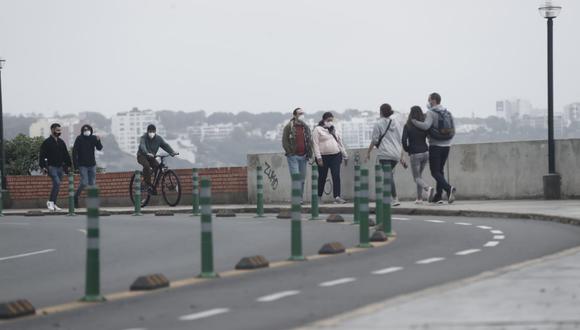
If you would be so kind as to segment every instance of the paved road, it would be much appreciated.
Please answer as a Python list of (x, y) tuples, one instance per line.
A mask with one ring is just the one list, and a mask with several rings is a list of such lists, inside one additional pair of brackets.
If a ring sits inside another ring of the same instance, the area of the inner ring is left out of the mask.
[[(361, 253), (296, 264), (289, 267), (264, 270), (247, 276), (224, 278), (190, 287), (164, 291), (124, 301), (114, 302), (80, 310), (19, 321), (2, 325), (6, 329), (136, 329), (281, 329), (296, 327), (391, 297), (478, 274), (485, 271), (553, 253), (580, 244), (580, 228), (560, 224), (528, 220), (481, 219), (471, 218), (409, 217), (394, 221), (399, 238), (390, 245)], [(356, 226), (313, 224), (326, 228), (342, 228), (351, 234), (356, 233)], [(235, 226), (235, 222), (226, 222), (223, 230)]]

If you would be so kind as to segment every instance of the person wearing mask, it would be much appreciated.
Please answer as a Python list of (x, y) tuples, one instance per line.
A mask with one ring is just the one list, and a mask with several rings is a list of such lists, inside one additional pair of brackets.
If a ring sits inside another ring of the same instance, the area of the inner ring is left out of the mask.
[(58, 211), (62, 209), (56, 204), (63, 174), (68, 174), (69, 169), (72, 165), (70, 156), (65, 142), (60, 137), (62, 132), (61, 125), (57, 123), (53, 123), (50, 127), (51, 131), (51, 136), (44, 140), (40, 148), (39, 157), (39, 166), (45, 174), (46, 174), (52, 179), (52, 187), (49, 199), (46, 204), (49, 211)]
[(321, 199), (329, 170), (331, 171), (333, 187), (334, 204), (343, 204), (347, 202), (341, 196), (340, 168), (343, 160), (347, 165), (347, 153), (341, 138), (333, 125), (334, 117), (330, 111), (323, 114), (322, 119), (313, 130), (313, 144), (316, 161), (318, 165), (318, 195)]
[(158, 162), (155, 158), (159, 148), (161, 148), (173, 157), (178, 155), (166, 141), (160, 136), (156, 134), (156, 129), (155, 125), (151, 124), (147, 126), (147, 132), (141, 136), (137, 154), (137, 162), (143, 166), (143, 179), (147, 187), (148, 192), (152, 195), (156, 195), (157, 192), (151, 181), (151, 176), (154, 170), (155, 172), (159, 166)]
[(99, 136), (93, 134), (93, 129), (90, 125), (86, 124), (81, 127), (81, 134), (76, 139), (73, 148), (73, 161), (74, 167), (80, 172), (80, 183), (74, 197), (75, 208), (78, 208), (79, 202), (79, 197), (86, 186), (94, 186), (96, 183), (96, 168), (95, 149), (101, 151), (103, 147)]
[(427, 197), (426, 200), (430, 200), (433, 198), (434, 190), (433, 188), (426, 184), (422, 177), (423, 171), (429, 160), (428, 146), (426, 141), (427, 137), (427, 132), (419, 129), (412, 124), (412, 120), (424, 121), (424, 115), (422, 109), (418, 106), (413, 106), (410, 111), (407, 122), (404, 127), (402, 138), (402, 146), (405, 152), (409, 153), (410, 159), (410, 163), (413, 177), (417, 187), (417, 198), (415, 203), (420, 205), (423, 201), (425, 193)]
[(312, 134), (310, 128), (304, 121), (304, 111), (300, 107), (293, 110), (293, 117), (283, 129), (282, 144), (288, 163), (290, 174), (300, 174), (301, 186), (301, 196), (303, 196), (304, 190), (304, 185), (306, 174), (306, 165), (308, 160), (312, 158)]
[(431, 93), (428, 98), (427, 108), (430, 110), (426, 113), (425, 121), (412, 120), (413, 125), (428, 132), (429, 138), (429, 163), (431, 173), (436, 182), (436, 192), (428, 202), (441, 204), (443, 190), (447, 195), (447, 200), (449, 204), (453, 203), (455, 199), (456, 188), (450, 185), (445, 178), (444, 173), (445, 164), (448, 158), (451, 144), (455, 132), (454, 125), (453, 116), (446, 108), (441, 105), (441, 96), (437, 93)]
[(396, 119), (390, 117), (394, 114), (391, 106), (385, 103), (380, 106), (380, 117), (374, 126), (371, 141), (367, 151), (367, 160), (370, 160), (370, 156), (373, 149), (377, 147), (377, 160), (382, 165), (388, 164), (391, 165), (391, 179), (390, 177), (391, 186), (392, 206), (399, 206), (400, 204), (397, 195), (396, 187), (394, 179), (395, 166), (400, 162), (406, 169), (407, 165), (403, 159), (402, 148), (402, 134), (400, 125)]

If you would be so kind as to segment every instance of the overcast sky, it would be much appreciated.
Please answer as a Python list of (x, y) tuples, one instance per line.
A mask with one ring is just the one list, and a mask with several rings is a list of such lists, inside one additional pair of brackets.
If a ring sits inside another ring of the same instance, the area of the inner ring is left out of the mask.
[[(536, 107), (546, 108), (546, 21), (538, 14), (539, 1), (531, 0), (355, 0), (233, 0), (229, 1), (165, 0), (0, 0), (0, 56), (8, 61), (2, 71), (3, 109), (10, 114), (98, 111), (108, 116), (134, 107), (161, 110), (254, 112), (287, 111), (301, 105), (307, 111), (331, 109), (341, 111), (348, 108), (375, 110), (383, 102), (391, 103), (397, 110), (407, 111), (414, 104), (425, 105), (428, 92), (439, 91), (445, 104), (458, 116), (486, 116), (495, 113), (495, 100), (510, 98), (527, 98)], [(555, 21), (555, 81), (556, 111), (566, 104), (580, 100), (580, 0), (559, 1), (564, 10)]]

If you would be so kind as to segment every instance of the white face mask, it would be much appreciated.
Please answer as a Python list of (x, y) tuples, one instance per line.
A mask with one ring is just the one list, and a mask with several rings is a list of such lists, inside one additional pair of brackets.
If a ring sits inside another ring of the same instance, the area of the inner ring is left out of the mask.
[(155, 137), (156, 133), (152, 132), (148, 133), (149, 138), (151, 138), (151, 139)]
[(91, 134), (90, 130), (85, 130), (84, 132), (83, 130), (83, 135), (86, 136), (90, 136)]
[(304, 116), (305, 118), (304, 114), (302, 114), (298, 116), (298, 120), (303, 121), (304, 121)]
[(431, 104), (430, 103), (429, 101), (426, 105), (427, 109), (429, 109), (429, 110), (433, 108)]
[(332, 127), (333, 126), (333, 122), (331, 121), (325, 121), (324, 124), (325, 127), (328, 128)]

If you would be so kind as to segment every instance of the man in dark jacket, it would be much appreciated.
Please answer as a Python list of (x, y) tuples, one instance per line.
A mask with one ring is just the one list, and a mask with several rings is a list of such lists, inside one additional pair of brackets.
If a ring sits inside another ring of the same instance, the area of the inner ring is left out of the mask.
[(39, 165), (45, 174), (48, 174), (52, 181), (52, 188), (49, 199), (47, 202), (47, 208), (51, 211), (62, 210), (56, 205), (61, 181), (64, 172), (68, 174), (68, 172), (72, 164), (65, 142), (60, 138), (61, 132), (61, 125), (57, 123), (51, 124), (51, 136), (46, 139), (41, 145), (39, 157)]
[(140, 138), (140, 142), (137, 154), (138, 163), (143, 166), (143, 179), (148, 186), (147, 189), (152, 195), (156, 194), (155, 187), (152, 186), (151, 177), (152, 171), (156, 170), (159, 166), (159, 164), (155, 158), (157, 152), (160, 148), (164, 150), (173, 157), (178, 154), (171, 147), (162, 137), (156, 134), (156, 129), (155, 125), (151, 124), (147, 126), (147, 132)]
[(304, 121), (304, 111), (300, 107), (293, 110), (293, 116), (283, 130), (282, 143), (288, 163), (290, 175), (295, 174), (300, 174), (301, 182), (301, 192), (304, 193), (304, 184), (306, 173), (306, 165), (308, 160), (312, 158), (313, 145), (311, 129)]
[(73, 148), (73, 161), (75, 168), (79, 170), (80, 176), (80, 183), (74, 197), (75, 208), (79, 206), (79, 197), (81, 193), (86, 186), (92, 186), (96, 184), (96, 170), (95, 149), (101, 151), (103, 147), (99, 136), (93, 135), (93, 129), (90, 125), (86, 124), (81, 127), (81, 134), (76, 139)]

